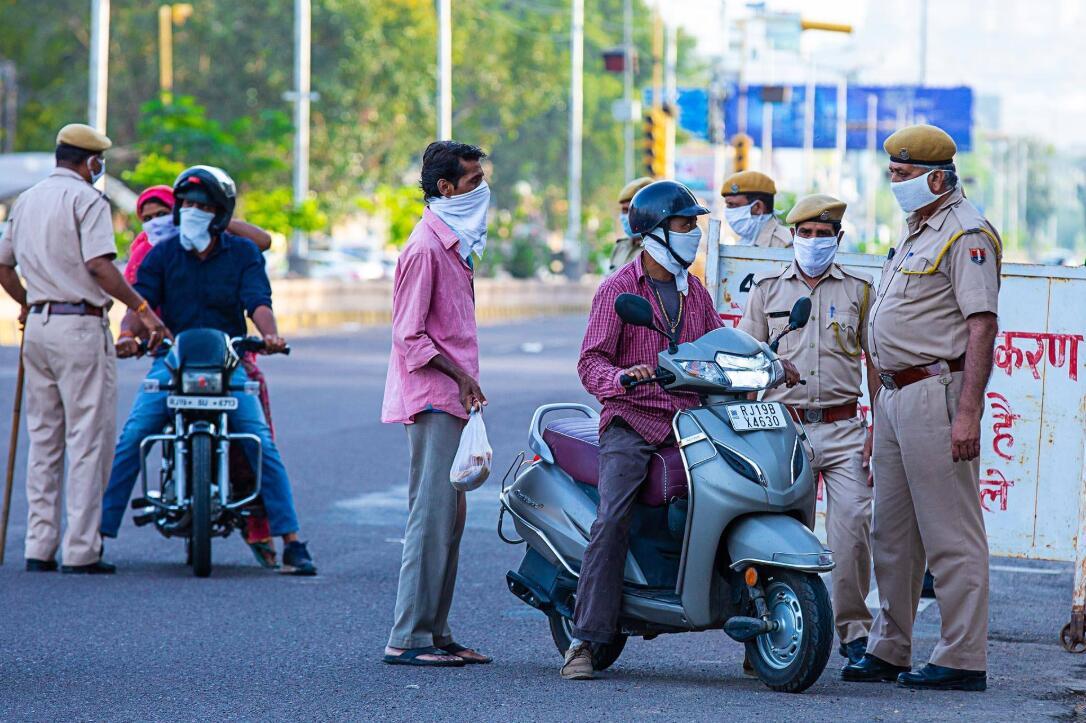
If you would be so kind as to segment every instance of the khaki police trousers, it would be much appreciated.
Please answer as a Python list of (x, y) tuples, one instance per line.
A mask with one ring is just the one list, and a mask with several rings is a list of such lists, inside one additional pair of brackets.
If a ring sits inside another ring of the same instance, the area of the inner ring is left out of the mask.
[(868, 652), (892, 665), (911, 666), (912, 629), (921, 592), (926, 560), (935, 580), (935, 591), (941, 617), (941, 635), (929, 661), (942, 666), (977, 671), (986, 670), (989, 589), (988, 568), (989, 552), (979, 498), (979, 460), (953, 463), (951, 445), (951, 422), (957, 410), (963, 374), (959, 372), (929, 378), (897, 390), (882, 389), (875, 402), (873, 463), (875, 479), (875, 499), (873, 536), (875, 572), (881, 606), (873, 626)]
[(832, 598), (837, 634), (843, 644), (868, 636), (873, 619), (865, 601), (870, 587), (871, 565), (870, 535), (872, 490), (867, 483), (867, 472), (861, 464), (866, 431), (858, 417), (835, 422), (804, 424), (805, 430), (814, 452), (812, 468), (815, 474), (821, 473), (827, 502), (827, 544), (832, 551), (836, 565), (832, 573)]
[(24, 553), (28, 559), (52, 560), (61, 542), (61, 495), (66, 459), (68, 480), (64, 493), (67, 519), (62, 548), (62, 560), (65, 565), (87, 565), (99, 560), (101, 548), (99, 529), (103, 496), (112, 462), (116, 422), (116, 367), (112, 336), (105, 319), (93, 316), (51, 315), (46, 312), (29, 314), (26, 326), (24, 346), (26, 397), (25, 405), (29, 443), (26, 487), (29, 510)]

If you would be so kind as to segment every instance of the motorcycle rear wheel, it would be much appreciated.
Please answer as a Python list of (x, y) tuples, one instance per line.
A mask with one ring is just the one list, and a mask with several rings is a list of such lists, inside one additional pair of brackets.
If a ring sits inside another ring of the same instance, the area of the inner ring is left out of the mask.
[[(627, 641), (627, 635), (616, 634), (611, 643), (605, 644), (593, 643), (593, 666), (595, 670), (600, 671), (605, 670), (615, 663), (620, 656)], [(572, 622), (557, 612), (549, 612), (548, 617), (551, 635), (560, 656), (564, 657), (572, 639)]]
[(191, 439), (192, 448), (191, 481), (192, 502), (191, 551), (193, 574), (197, 577), (208, 577), (212, 571), (211, 548), (211, 500), (212, 474), (212, 438), (205, 434), (196, 434)]
[(778, 630), (759, 636), (745, 644), (747, 656), (760, 680), (773, 690), (780, 692), (798, 693), (804, 691), (817, 681), (826, 667), (833, 643), (833, 614), (829, 594), (822, 579), (816, 574), (774, 569), (761, 571), (766, 600), (771, 618), (778, 623)]

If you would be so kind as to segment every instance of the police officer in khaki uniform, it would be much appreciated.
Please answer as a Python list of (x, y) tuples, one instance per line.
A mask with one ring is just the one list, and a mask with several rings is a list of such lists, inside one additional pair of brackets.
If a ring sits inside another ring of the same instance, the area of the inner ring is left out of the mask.
[[(140, 313), (152, 347), (158, 346), (167, 330), (112, 263), (116, 253), (109, 201), (91, 185), (104, 174), (103, 152), (112, 146), (109, 138), (84, 124), (66, 125), (57, 136), (56, 167), (47, 178), (22, 194), (11, 209), (9, 229), (0, 242), (0, 286), (22, 306), (26, 321), (24, 351), (27, 426), (30, 443), (26, 485), (29, 510), (25, 547), (27, 571), (56, 571), (55, 551), (62, 546), (63, 572), (97, 574), (114, 572), (114, 567), (101, 561), (102, 547), (99, 529), (102, 499), (111, 465), (115, 438), (116, 386), (115, 356), (107, 312), (113, 296)], [(61, 490), (66, 461), (69, 480), (64, 492), (68, 521), (61, 546)], [(24, 289), (16, 265), (27, 283)]]
[[(793, 416), (803, 425), (814, 452), (813, 471), (822, 476), (827, 497), (827, 538), (837, 563), (832, 576), (834, 617), (842, 655), (852, 663), (859, 662), (865, 651), (872, 618), (865, 601), (870, 585), (871, 554), (869, 541), (872, 491), (868, 483), (869, 431), (858, 414), (858, 400), (861, 395), (863, 355), (868, 346), (864, 325), (875, 297), (871, 277), (846, 269), (833, 261), (842, 235), (841, 223), (847, 204), (827, 195), (812, 195), (800, 200), (786, 218), (794, 236), (795, 261), (783, 270), (757, 279), (738, 328), (765, 342), (788, 325), (790, 311), (797, 300), (808, 295), (812, 301), (811, 321), (801, 330), (782, 337), (779, 356), (792, 362), (807, 384), (767, 390), (764, 399), (785, 402)], [(877, 378), (868, 360), (868, 383)]]
[(755, 171), (744, 171), (732, 175), (724, 180), (720, 194), (725, 200), (725, 217), (729, 225), (738, 237), (739, 244), (773, 248), (786, 248), (792, 246), (792, 237), (787, 228), (779, 222), (773, 212), (776, 189), (775, 183), (768, 175)]
[[(873, 464), (875, 487), (873, 538), (874, 566), (881, 607), (873, 625), (868, 653), (859, 664), (846, 667), (842, 678), (857, 681), (893, 680), (912, 688), (985, 690), (988, 613), (988, 546), (978, 493), (980, 434), (984, 390), (991, 374), (1000, 282), (1001, 242), (994, 228), (962, 194), (953, 161), (956, 150), (953, 140), (939, 128), (920, 124), (897, 131), (886, 140), (892, 191), (908, 217), (903, 239), (887, 256), (869, 326), (870, 353), (882, 384), (874, 403)], [(941, 635), (927, 666), (911, 673), (912, 631), (926, 560), (933, 574), (941, 618)]]
[(640, 177), (629, 182), (621, 191), (618, 197), (621, 223), (625, 236), (616, 240), (610, 261), (609, 272), (610, 274), (634, 260), (640, 253), (642, 249), (640, 236), (634, 234), (629, 225), (628, 212), (633, 196), (641, 189), (653, 182), (652, 177)]

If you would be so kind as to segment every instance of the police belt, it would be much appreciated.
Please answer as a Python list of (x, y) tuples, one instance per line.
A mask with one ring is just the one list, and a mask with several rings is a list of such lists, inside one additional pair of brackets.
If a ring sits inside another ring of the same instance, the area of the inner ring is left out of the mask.
[(801, 408), (789, 405), (788, 409), (791, 415), (796, 421), (807, 424), (818, 423), (831, 423), (857, 417), (857, 402), (846, 404), (824, 408)]
[(52, 302), (45, 302), (30, 306), (30, 313), (42, 313), (47, 310), (49, 315), (64, 315), (91, 316), (102, 317), (104, 312), (102, 307), (98, 307), (84, 302), (76, 303)]
[[(894, 372), (880, 372), (879, 377), (883, 387), (892, 390), (899, 389), (928, 378), (939, 376), (944, 373), (943, 362), (935, 362), (928, 365), (915, 366)], [(964, 356), (945, 362), (949, 372), (961, 372), (964, 368)]]

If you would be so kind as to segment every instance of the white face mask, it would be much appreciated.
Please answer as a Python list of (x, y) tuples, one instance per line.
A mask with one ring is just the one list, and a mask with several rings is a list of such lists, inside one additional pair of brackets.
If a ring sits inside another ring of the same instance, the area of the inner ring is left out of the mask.
[(426, 199), (430, 209), (454, 231), (461, 242), (460, 247), (461, 256), (466, 260), (473, 252), (482, 257), (487, 241), (487, 215), (490, 199), (490, 188), (484, 179), (477, 188), (467, 193), (455, 196), (431, 198)]
[(630, 225), (628, 212), (620, 214), (620, 219), (622, 227), (627, 238), (633, 238), (635, 234), (634, 234)]
[(738, 236), (742, 245), (752, 245), (754, 241), (764, 226), (772, 217), (771, 213), (764, 214), (755, 216), (751, 214), (754, 203), (744, 206), (724, 209), (725, 217), (728, 223)]
[(148, 242), (153, 246), (163, 241), (165, 241), (177, 235), (178, 229), (173, 223), (172, 214), (165, 215), (153, 218), (143, 224), (142, 227), (147, 236)]
[(91, 185), (95, 184), (105, 173), (106, 164), (104, 157), (100, 159), (100, 169), (96, 173), (93, 169), (93, 162), (96, 156), (92, 156), (87, 159), (86, 164), (91, 176)]
[(200, 253), (204, 252), (210, 246), (211, 240), (209, 227), (216, 214), (193, 207), (185, 207), (180, 210), (180, 242), (183, 248)]
[(890, 188), (903, 211), (910, 213), (930, 204), (942, 196), (931, 193), (927, 178), (937, 169), (933, 169), (924, 174), (909, 180), (891, 183)]
[(669, 231), (666, 237), (675, 253), (683, 262), (678, 260), (659, 239), (664, 238), (663, 228), (659, 228), (650, 235), (644, 237), (642, 243), (645, 250), (657, 262), (675, 277), (677, 290), (684, 295), (688, 292), (688, 268), (696, 258), (702, 235), (700, 228), (696, 228), (689, 232), (684, 233)]
[(834, 259), (838, 247), (839, 237), (820, 237), (806, 238), (797, 234), (794, 238), (794, 252), (796, 261), (803, 273), (810, 277), (815, 278), (819, 277), (827, 271)]

